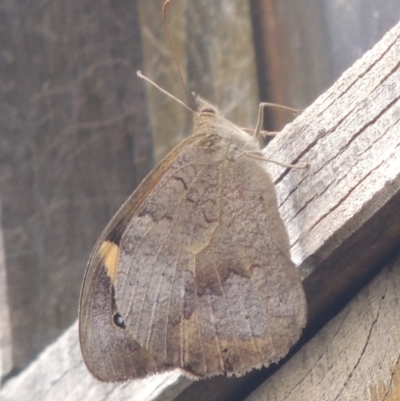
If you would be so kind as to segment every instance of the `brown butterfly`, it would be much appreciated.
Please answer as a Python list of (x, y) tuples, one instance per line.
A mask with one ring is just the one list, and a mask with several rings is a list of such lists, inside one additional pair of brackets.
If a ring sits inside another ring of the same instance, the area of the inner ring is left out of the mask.
[(281, 359), (298, 339), (306, 322), (306, 301), (299, 271), (291, 261), (288, 236), (278, 211), (274, 184), (265, 169), (266, 163), (257, 140), (223, 117), (215, 107), (198, 98), (198, 111), (194, 113), (193, 133), (174, 149), (143, 181), (112, 219), (97, 241), (88, 264), (81, 293), (79, 316), (80, 343), (85, 363), (94, 376), (103, 381), (122, 381), (179, 368), (190, 378), (198, 379), (222, 374), (239, 376), (252, 369), (268, 365)]

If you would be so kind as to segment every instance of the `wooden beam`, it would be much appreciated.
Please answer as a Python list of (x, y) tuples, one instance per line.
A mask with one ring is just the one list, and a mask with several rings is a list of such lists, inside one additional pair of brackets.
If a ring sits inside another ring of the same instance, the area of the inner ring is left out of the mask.
[(400, 180), (400, 104), (399, 100), (400, 94), (400, 26), (396, 25), (376, 46), (357, 62), (323, 95), (297, 119), (284, 129), (283, 133), (267, 149), (267, 155), (280, 155), (286, 161), (311, 163), (307, 171), (287, 173), (273, 165), (270, 169), (276, 179), (280, 202), (280, 211), (288, 229), (291, 240), (292, 259), (300, 266), (304, 277), (309, 306), (309, 314), (312, 319), (322, 314), (324, 310), (347, 291), (399, 244), (400, 222), (399, 216)]

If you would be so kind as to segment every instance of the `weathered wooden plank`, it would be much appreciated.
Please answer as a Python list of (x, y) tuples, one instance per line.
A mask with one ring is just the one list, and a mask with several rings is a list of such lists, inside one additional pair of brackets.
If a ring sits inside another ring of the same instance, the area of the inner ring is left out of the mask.
[(276, 400), (295, 401), (324, 400), (324, 401), (345, 400), (375, 401), (379, 400), (392, 401), (399, 400), (400, 392), (400, 253), (395, 260), (387, 264), (383, 270), (353, 300), (286, 364), (248, 397), (246, 401)]
[(347, 71), (336, 83), (296, 120), (284, 129), (283, 134), (267, 148), (267, 155), (278, 155), (287, 161), (309, 161), (310, 167), (307, 171), (287, 173), (272, 165), (270, 169), (278, 181), (281, 214), (286, 224), (292, 244), (292, 258), (300, 267), (304, 275), (310, 307), (311, 316), (320, 314), (322, 309), (335, 300), (335, 294), (343, 293), (380, 260), (383, 256), (397, 245), (400, 226), (394, 217), (399, 215), (400, 165), (399, 154), (400, 78), (399, 66), (400, 54), (400, 24), (385, 36), (383, 40)]
[[(400, 95), (398, 71), (400, 27), (400, 23), (370, 52), (345, 73), (340, 80), (276, 138), (269, 147), (266, 154), (287, 162), (308, 161), (311, 167), (305, 171), (289, 171), (271, 164), (270, 169), (276, 181), (281, 206), (280, 210), (289, 230), (294, 258), (302, 270), (310, 306), (310, 320), (319, 317), (328, 303), (335, 303), (338, 297), (351, 286), (359, 284), (359, 280), (375, 265), (380, 263), (396, 245), (400, 232), (398, 214), (400, 187), (400, 167), (398, 152), (400, 139), (398, 118), (400, 114), (398, 102)], [(56, 370), (52, 362), (59, 361), (61, 357), (45, 358), (43, 362), (47, 367), (44, 372), (32, 365), (29, 371), (7, 383), (0, 396), (18, 399), (23, 383), (42, 383), (44, 388), (51, 387), (53, 398), (57, 389), (68, 397), (74, 387), (87, 380), (85, 369), (74, 371), (73, 367), (82, 364), (76, 340), (72, 331), (70, 344), (54, 344), (54, 350), (58, 349), (57, 355), (72, 355), (65, 368), (67, 373), (57, 380), (54, 376)], [(195, 398), (194, 394), (200, 392), (208, 401), (222, 399), (222, 394), (240, 394), (239, 382), (242, 386), (253, 375), (241, 380), (221, 378), (194, 383), (182, 391), (174, 400), (187, 400)], [(134, 382), (128, 384), (106, 385), (92, 381), (89, 388), (98, 395), (104, 390), (104, 399), (118, 399), (114, 392), (121, 388), (127, 389), (138, 384)], [(40, 399), (45, 400), (49, 391), (32, 388), (31, 398), (40, 390)], [(80, 399), (91, 399), (91, 394), (80, 394)]]

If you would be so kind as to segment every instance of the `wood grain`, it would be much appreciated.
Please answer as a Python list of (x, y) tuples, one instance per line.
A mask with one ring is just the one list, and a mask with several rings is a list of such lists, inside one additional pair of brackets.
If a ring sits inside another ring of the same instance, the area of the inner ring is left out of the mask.
[(335, 296), (345, 292), (397, 245), (400, 228), (398, 201), (400, 194), (400, 138), (399, 131), (400, 103), (400, 74), (398, 69), (400, 57), (400, 29), (398, 24), (369, 52), (341, 77), (336, 83), (296, 120), (285, 128), (281, 136), (267, 148), (267, 156), (279, 154), (287, 162), (310, 162), (310, 168), (302, 173), (294, 172), (287, 174), (280, 168), (271, 165), (270, 171), (275, 175), (280, 201), (280, 212), (286, 224), (291, 240), (292, 257), (303, 272), (310, 307), (309, 316), (317, 316), (330, 304), (335, 302)]

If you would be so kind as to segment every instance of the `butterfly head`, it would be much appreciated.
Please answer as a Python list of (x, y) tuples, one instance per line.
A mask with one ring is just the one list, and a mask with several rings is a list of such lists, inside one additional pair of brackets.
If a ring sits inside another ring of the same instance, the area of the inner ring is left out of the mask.
[(217, 107), (205, 100), (199, 96), (196, 96), (197, 112), (201, 115), (210, 115), (221, 116), (221, 114)]

